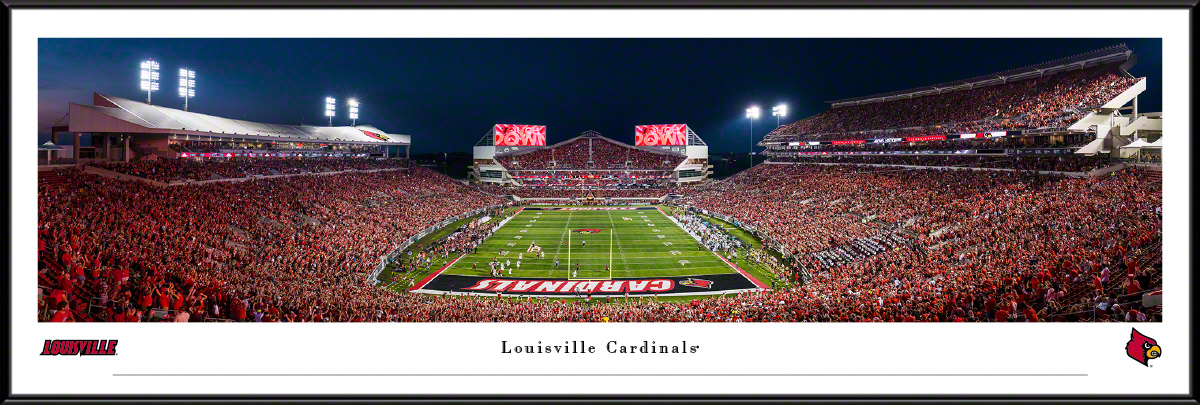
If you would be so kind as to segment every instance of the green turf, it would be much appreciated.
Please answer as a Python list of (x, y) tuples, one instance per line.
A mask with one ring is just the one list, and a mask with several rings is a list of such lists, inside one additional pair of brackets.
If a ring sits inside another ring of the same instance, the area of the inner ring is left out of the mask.
[[(419, 239), (402, 252), (398, 257), (407, 257), (410, 251), (415, 255), (420, 252), (419, 248), (427, 245), (431, 242), (441, 238), (456, 230), (460, 227), (481, 216), (475, 215), (456, 221), (425, 236)], [(399, 265), (394, 263), (388, 265), (386, 269), (376, 278), (383, 283), (389, 286), (398, 276), (404, 280), (420, 280), (430, 273), (441, 267), (441, 264), (427, 268), (421, 267), (417, 271), (406, 273), (393, 273), (393, 270)], [(393, 288), (398, 291), (402, 290), (407, 287), (407, 284), (398, 285)], [(440, 258), (434, 257), (435, 261)], [(444, 256), (441, 259), (445, 260)]]
[[(774, 280), (777, 286), (785, 287), (792, 285), (791, 281), (777, 278), (763, 266), (751, 261), (744, 257), (740, 257), (732, 260), (735, 264), (755, 277), (764, 282), (769, 284)], [(762, 242), (760, 238), (752, 233), (740, 228), (735, 225), (712, 216), (700, 214), (698, 215), (717, 225), (722, 227), (732, 235), (755, 248), (762, 248)], [(782, 257), (780, 253), (774, 251), (769, 249), (764, 250), (778, 259)]]
[[(632, 277), (677, 276), (733, 273), (733, 269), (710, 252), (698, 249), (698, 243), (657, 210), (544, 211), (540, 210), (524, 210), (479, 246), (476, 254), (467, 255), (446, 270), (444, 274), (490, 276), (488, 263), (495, 258), (515, 264), (520, 259), (521, 266), (512, 270), (511, 277), (591, 278), (596, 279)], [(545, 259), (536, 259), (527, 250), (532, 242), (540, 246), (545, 254)], [(582, 229), (600, 229), (597, 233), (578, 233)], [(553, 268), (556, 257), (560, 263), (559, 269)], [(572, 275), (577, 263), (580, 271)], [(479, 268), (471, 269), (476, 262)]]

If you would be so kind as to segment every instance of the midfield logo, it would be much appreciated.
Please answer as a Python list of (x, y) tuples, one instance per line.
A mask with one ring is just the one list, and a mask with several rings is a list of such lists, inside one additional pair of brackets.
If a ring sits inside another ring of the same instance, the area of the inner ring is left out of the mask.
[(584, 234), (593, 234), (598, 233), (603, 231), (603, 229), (578, 229), (573, 231), (574, 232)]
[(693, 287), (710, 289), (712, 286), (712, 281), (700, 279), (688, 278), (689, 279), (679, 282), (679, 285), (689, 286)]

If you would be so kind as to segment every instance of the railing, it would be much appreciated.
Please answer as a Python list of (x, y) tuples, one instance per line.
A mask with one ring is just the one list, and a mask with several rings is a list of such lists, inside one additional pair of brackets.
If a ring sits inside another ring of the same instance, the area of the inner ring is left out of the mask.
[[(369, 276), (370, 280), (375, 284), (379, 284), (378, 276), (406, 249), (421, 238), (438, 230), (458, 220), (475, 215), (490, 209), (498, 208), (504, 205), (495, 205), (481, 208), (446, 219), (436, 224), (426, 228), (398, 245), (387, 254), (382, 257), (379, 263)], [(500, 226), (509, 219), (505, 219)]]
[[(1156, 292), (1161, 292), (1161, 288), (1154, 288), (1117, 296), (1118, 302), (1113, 305), (1125, 306), (1136, 303), (1140, 305), (1143, 299), (1122, 301), (1122, 299), (1126, 299), (1133, 296), (1142, 296), (1145, 294)], [(1092, 317), (1092, 321), (1096, 321), (1100, 310), (1097, 304), (1093, 302), (1090, 309), (1080, 311), (1065, 313), (1059, 313), (1050, 315), (1047, 317), (1055, 317), (1077, 315), (1091, 313)]]

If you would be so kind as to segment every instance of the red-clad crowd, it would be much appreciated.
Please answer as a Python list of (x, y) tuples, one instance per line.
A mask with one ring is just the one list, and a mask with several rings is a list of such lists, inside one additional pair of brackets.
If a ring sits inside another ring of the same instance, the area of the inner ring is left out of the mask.
[(531, 152), (506, 156), (497, 158), (500, 163), (510, 170), (585, 169), (645, 169), (672, 170), (686, 159), (683, 155), (653, 152), (621, 145), (602, 137), (582, 137), (562, 145), (537, 149)]
[(1107, 167), (1117, 162), (1101, 156), (1085, 156), (1069, 154), (1055, 155), (994, 156), (988, 155), (935, 155), (891, 155), (883, 156), (857, 155), (775, 156), (769, 159), (773, 162), (814, 163), (835, 163), (841, 165), (894, 165), (948, 167), (971, 167), (1005, 169), (1028, 171), (1087, 172)]
[(659, 198), (669, 194), (682, 194), (682, 188), (656, 188), (634, 189), (595, 189), (561, 188), (515, 187), (503, 189), (502, 193), (516, 196), (524, 199), (535, 198), (585, 198), (590, 195), (596, 198)]
[(381, 319), (383, 313), (402, 311), (389, 292), (375, 286), (369, 275), (383, 256), (420, 231), (448, 217), (504, 203), (499, 197), (488, 195), (429, 170), (419, 167), (397, 171), (290, 177), (188, 186), (160, 187), (134, 181), (116, 180), (72, 170), (63, 172), (66, 183), (39, 189), (39, 314), (43, 320), (120, 321), (231, 319), (237, 321), (355, 321)]
[[(1092, 178), (1070, 178), (1018, 172), (869, 169), (870, 168), (767, 163), (687, 196), (681, 203), (690, 208), (726, 216), (758, 232), (768, 244), (791, 254), (791, 267), (808, 271), (814, 278), (795, 291), (800, 319), (854, 321), (1001, 321), (1019, 319), (1089, 320), (1123, 318), (1130, 310), (1144, 315), (1139, 320), (1149, 319), (1137, 293), (1159, 287), (1160, 276), (1147, 268), (1161, 259), (1161, 181), (1132, 169)], [(1115, 274), (1125, 274), (1123, 283)]]
[(1053, 136), (1003, 137), (964, 139), (956, 139), (914, 142), (888, 142), (833, 145), (814, 145), (792, 150), (804, 152), (845, 152), (868, 151), (949, 151), (989, 149), (1026, 149), (1049, 148), (1076, 148), (1084, 146), (1096, 139), (1094, 134), (1079, 133)]
[(117, 172), (164, 182), (193, 180), (194, 181), (288, 174), (313, 173), (353, 170), (369, 170), (408, 167), (408, 162), (404, 160), (360, 158), (316, 157), (300, 158), (296, 157), (278, 158), (254, 157), (256, 158), (186, 159), (163, 159), (136, 161), (127, 163), (113, 162), (95, 162), (90, 165)]
[(1048, 75), (1043, 77), (913, 98), (832, 108), (821, 113), (777, 128), (768, 135), (769, 140), (830, 140), (880, 138), (969, 133), (1002, 130), (1028, 129), (1065, 126), (1083, 117), (1088, 109), (1100, 106), (1136, 83), (1115, 64), (1110, 64)]
[(371, 145), (329, 144), (294, 142), (276, 142), (248, 140), (240, 141), (210, 141), (188, 140), (173, 140), (168, 144), (171, 149), (180, 152), (229, 152), (253, 150), (258, 151), (324, 151), (348, 153), (384, 153), (383, 146)]
[[(1097, 177), (1075, 178), (1020, 172), (926, 170), (793, 164), (763, 164), (722, 181), (683, 190), (680, 207), (716, 214), (758, 234), (767, 245), (785, 252), (788, 277), (810, 276), (802, 286), (686, 302), (662, 302), (652, 299), (574, 302), (397, 293), (377, 285), (368, 277), (382, 256), (432, 224), (473, 210), (504, 204), (494, 187), (469, 187), (426, 169), (280, 178), (165, 188), (65, 170), (68, 183), (39, 188), (39, 317), (45, 321), (199, 321), (215, 319), (268, 322), (373, 321), (599, 322), (798, 321), (860, 322), (1161, 321), (1161, 309), (1140, 306), (1140, 293), (1160, 288), (1162, 181), (1132, 168)], [(445, 249), (466, 250), (487, 233), (477, 228), (445, 241)]]

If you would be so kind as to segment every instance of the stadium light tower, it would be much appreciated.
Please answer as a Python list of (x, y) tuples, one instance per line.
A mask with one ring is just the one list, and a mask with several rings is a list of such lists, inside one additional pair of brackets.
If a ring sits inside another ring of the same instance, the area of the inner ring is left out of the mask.
[(359, 108), (358, 110), (359, 103), (354, 99), (348, 99), (349, 109), (349, 116), (352, 120), (352, 126), (356, 125), (356, 119), (358, 118), (358, 114)]
[(331, 97), (327, 97), (325, 100), (325, 114), (329, 119), (330, 126), (332, 126), (332, 118), (335, 114), (335, 99)]
[(759, 106), (752, 106), (746, 110), (746, 117), (750, 119), (750, 150), (749, 155), (750, 163), (750, 167), (753, 167), (753, 120), (759, 118), (761, 112)]
[(772, 111), (772, 115), (777, 117), (777, 129), (779, 126), (779, 121), (780, 117), (783, 117), (787, 115), (788, 108), (786, 104), (782, 104), (777, 106), (773, 107)]
[(179, 95), (185, 98), (185, 111), (188, 111), (188, 100), (195, 96), (194, 88), (195, 86), (195, 71), (185, 68), (179, 70)]
[(159, 90), (158, 78), (159, 80), (159, 64), (151, 59), (141, 62), (140, 85), (141, 90), (147, 91), (147, 103), (151, 104), (151, 92)]

